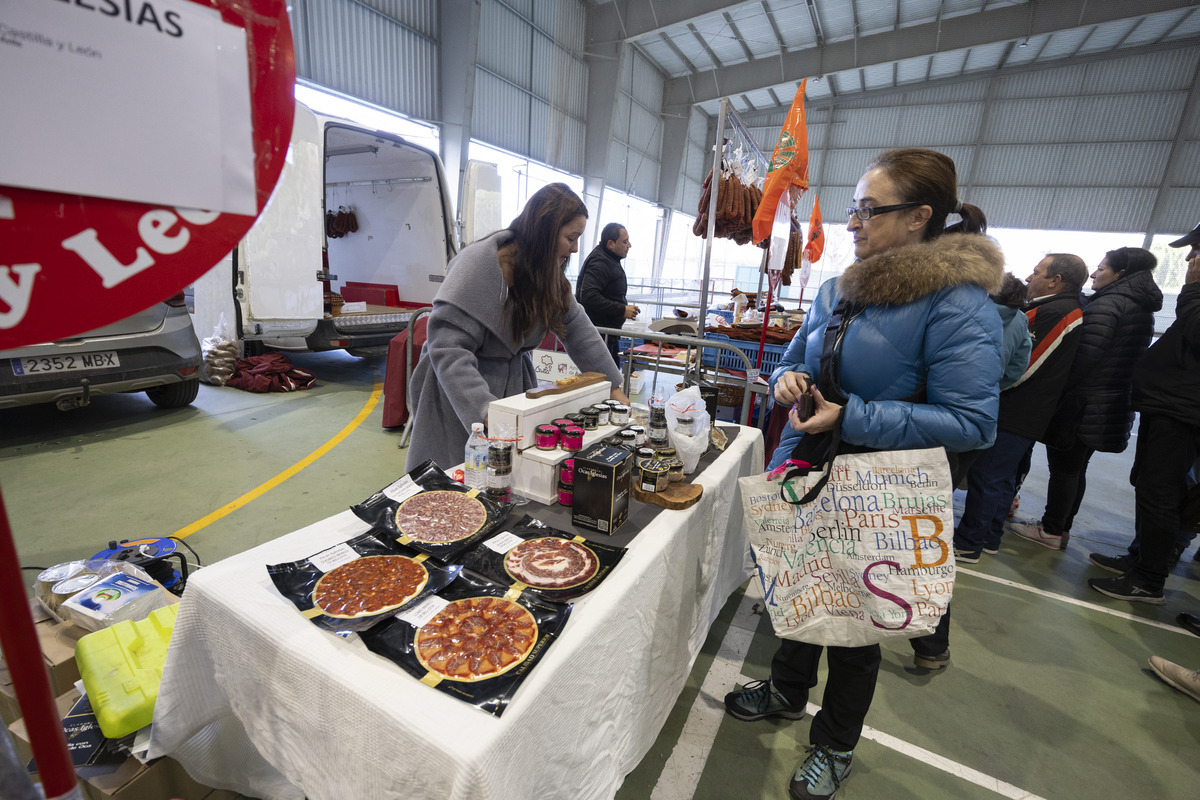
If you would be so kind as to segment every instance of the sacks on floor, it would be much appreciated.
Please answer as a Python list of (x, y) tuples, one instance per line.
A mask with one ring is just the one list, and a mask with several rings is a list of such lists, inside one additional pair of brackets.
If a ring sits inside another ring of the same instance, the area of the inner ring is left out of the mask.
[(307, 389), (316, 384), (315, 375), (307, 370), (296, 368), (287, 356), (281, 353), (270, 353), (263, 355), (250, 357), (238, 361), (232, 375), (225, 385), (232, 387), (258, 393), (274, 392), (284, 392)]
[(823, 469), (779, 481), (764, 474), (739, 479), (746, 529), (766, 600), (766, 608), (778, 637), (824, 645), (860, 646), (896, 638), (907, 638), (932, 633), (950, 600), (955, 578), (953, 547), (953, 483), (944, 449), (875, 452), (835, 456), (827, 483), (809, 504), (795, 504), (819, 481)]

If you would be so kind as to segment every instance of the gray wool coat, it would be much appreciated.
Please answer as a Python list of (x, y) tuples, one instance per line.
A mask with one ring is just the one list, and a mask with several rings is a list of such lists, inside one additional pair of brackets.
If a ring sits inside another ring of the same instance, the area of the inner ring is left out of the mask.
[[(497, 250), (512, 239), (512, 234), (505, 231), (465, 247), (448, 265), (446, 277), (434, 300), (428, 321), (427, 338), (412, 376), (410, 390), (413, 394), (414, 422), (405, 468), (410, 470), (429, 458), (445, 469), (462, 462), (471, 423), (484, 421), (490, 401), (518, 394), (538, 385), (529, 351), (539, 346), (549, 329), (537, 326), (517, 348), (512, 341), (511, 327), (503, 311), (508, 292), (499, 264)], [(574, 298), (564, 322), (566, 351), (581, 371), (603, 372), (616, 387), (623, 379), (598, 332)]]

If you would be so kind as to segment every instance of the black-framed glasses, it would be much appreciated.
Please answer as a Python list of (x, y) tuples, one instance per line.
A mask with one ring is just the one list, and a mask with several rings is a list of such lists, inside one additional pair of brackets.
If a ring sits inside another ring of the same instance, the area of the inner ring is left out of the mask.
[(861, 220), (865, 221), (877, 215), (920, 206), (922, 203), (911, 202), (898, 204), (874, 207), (851, 207), (846, 209), (847, 217), (856, 216)]

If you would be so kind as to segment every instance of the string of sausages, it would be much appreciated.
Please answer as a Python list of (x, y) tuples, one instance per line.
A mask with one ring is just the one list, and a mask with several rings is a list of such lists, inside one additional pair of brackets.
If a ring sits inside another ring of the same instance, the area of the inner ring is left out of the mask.
[[(719, 178), (714, 237), (731, 239), (738, 245), (750, 244), (752, 239), (751, 229), (753, 217), (762, 199), (762, 190), (753, 184), (747, 185), (731, 172), (723, 169)], [(804, 241), (793, 219), (793, 229), (790, 234), (783, 265), (781, 283), (790, 287), (792, 273), (800, 267)], [(711, 170), (703, 184), (697, 217), (692, 229), (695, 236), (707, 238), (708, 214), (711, 197), (712, 175)], [(757, 245), (765, 249), (769, 246), (770, 236)]]
[[(714, 236), (731, 239), (741, 246), (752, 242), (752, 221), (762, 198), (762, 190), (753, 184), (747, 185), (730, 171), (722, 170), (718, 181)], [(704, 182), (693, 232), (697, 236), (707, 239), (708, 217), (713, 177), (711, 170)], [(758, 246), (767, 247), (767, 239)]]

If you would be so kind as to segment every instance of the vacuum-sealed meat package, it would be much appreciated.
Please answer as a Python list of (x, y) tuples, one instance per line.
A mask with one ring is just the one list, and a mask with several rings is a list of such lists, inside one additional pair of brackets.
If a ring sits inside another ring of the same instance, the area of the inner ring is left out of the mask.
[(373, 530), (298, 561), (266, 566), (268, 573), (279, 592), (319, 627), (336, 632), (360, 632), (379, 622), (384, 616), (392, 614), (449, 585), (462, 569), (460, 565), (444, 566), (425, 554), (406, 549), (393, 542), (387, 534)]
[(351, 509), (360, 519), (395, 536), (399, 543), (447, 561), (485, 537), (501, 524), (509, 511), (509, 506), (495, 502), (482, 493), (453, 480), (432, 461), (426, 461), (401, 478)]
[(405, 612), (395, 615), (361, 635), (369, 650), (385, 657), (424, 683), (499, 717), (503, 713), (516, 689), (560, 633), (569, 616), (572, 606), (549, 601), (526, 592), (519, 592), (464, 572), (454, 584)]
[(562, 602), (578, 597), (597, 587), (625, 554), (626, 549), (593, 542), (582, 537), (555, 529), (527, 515), (512, 527), (483, 540), (459, 559), (463, 566), (495, 582), (530, 591), (548, 599)]

